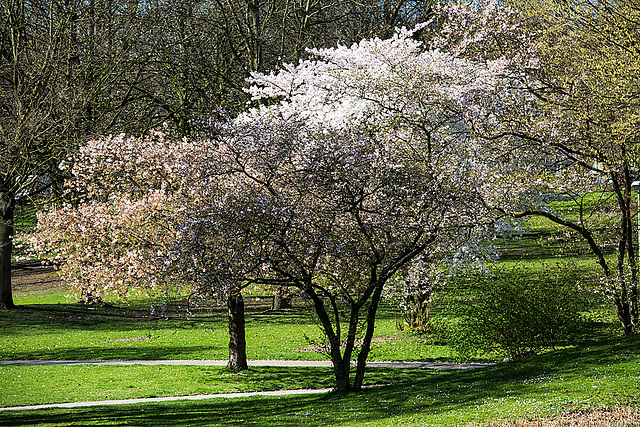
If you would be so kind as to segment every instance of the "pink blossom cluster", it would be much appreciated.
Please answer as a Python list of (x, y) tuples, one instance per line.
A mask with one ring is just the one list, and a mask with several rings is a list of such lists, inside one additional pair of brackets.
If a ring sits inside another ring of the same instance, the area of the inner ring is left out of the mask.
[[(73, 201), (58, 208), (39, 213), (37, 232), (26, 238), (39, 256), (63, 261), (59, 272), (75, 294), (86, 295), (89, 289), (95, 297), (106, 291), (122, 298), (132, 293), (157, 294), (170, 290), (190, 292), (190, 282), (183, 280), (173, 280), (171, 267), (175, 259), (175, 247), (181, 233), (178, 226), (190, 203), (197, 203), (200, 191), (192, 185), (194, 180), (206, 180), (210, 170), (208, 153), (211, 149), (211, 141), (190, 142), (184, 139), (170, 137), (162, 131), (153, 131), (147, 137), (137, 138), (120, 135), (92, 140), (82, 147), (75, 156), (62, 164), (61, 168), (70, 168), (73, 177), (67, 184), (68, 196)], [(194, 177), (193, 170), (199, 171)]]

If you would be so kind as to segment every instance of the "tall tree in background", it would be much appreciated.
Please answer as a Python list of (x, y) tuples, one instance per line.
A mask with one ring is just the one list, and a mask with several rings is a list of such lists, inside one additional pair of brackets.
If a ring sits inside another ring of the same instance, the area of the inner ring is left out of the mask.
[(0, 308), (14, 308), (11, 290), (10, 269), (15, 206), (20, 203), (31, 203), (46, 190), (57, 188), (62, 177), (57, 165), (79, 143), (89, 135), (103, 133), (116, 126), (125, 128), (126, 115), (119, 114), (126, 101), (125, 90), (119, 86), (119, 79), (126, 70), (126, 59), (135, 39), (136, 2), (112, 3), (108, 2), (52, 1), (47, 3), (3, 0), (0, 6)]
[[(632, 184), (638, 169), (640, 132), (638, 80), (640, 33), (640, 2), (634, 1), (593, 0), (589, 1), (540, 0), (524, 2), (511, 2), (512, 8), (486, 1), (445, 7), (442, 14), (440, 35), (454, 34), (435, 47), (455, 52), (458, 56), (486, 62), (495, 82), (492, 96), (482, 91), (472, 100), (477, 106), (469, 117), (477, 133), (487, 141), (485, 148), (495, 160), (494, 173), (496, 186), (503, 189), (503, 202), (492, 205), (508, 217), (542, 216), (564, 227), (587, 244), (602, 273), (601, 285), (596, 288), (611, 300), (625, 335), (630, 334), (639, 321), (637, 255), (634, 250)], [(570, 214), (556, 210), (543, 195), (553, 194), (571, 204)]]
[(364, 39), (375, 37), (390, 38), (396, 27), (411, 27), (429, 18), (433, 0), (408, 1), (404, 0), (378, 1), (325, 0), (217, 0), (216, 4), (220, 19), (220, 25), (224, 26), (228, 44), (236, 57), (241, 58), (246, 72), (259, 72), (273, 70), (284, 62), (294, 62), (307, 57), (306, 49), (334, 47), (340, 44), (349, 46)]
[[(568, 225), (564, 218), (534, 209), (529, 211), (545, 216), (555, 222), (567, 226), (586, 239), (604, 274), (607, 294), (613, 302), (620, 322), (625, 334), (630, 334), (640, 321), (638, 302), (638, 258), (634, 248), (633, 223), (635, 215), (631, 184), (637, 178), (640, 156), (640, 8), (639, 1), (592, 0), (585, 2), (543, 1), (524, 12), (539, 19), (542, 28), (538, 43), (541, 65), (535, 75), (540, 83), (533, 91), (554, 132), (549, 139), (554, 150), (563, 156), (565, 163), (591, 177), (584, 193), (575, 192), (571, 194), (576, 203), (577, 221)], [(589, 195), (598, 190), (597, 181), (608, 183), (600, 196), (600, 203), (589, 202)], [(603, 233), (594, 219), (595, 215), (609, 219), (608, 232)], [(606, 247), (615, 247), (615, 260), (607, 260)]]
[(130, 75), (131, 94), (138, 99), (147, 129), (155, 127), (164, 122), (182, 134), (189, 135), (196, 129), (201, 118), (210, 116), (219, 109), (234, 113), (244, 108), (246, 99), (242, 89), (244, 79), (247, 74), (245, 56), (237, 54), (236, 42), (230, 33), (221, 11), (214, 1), (157, 1), (140, 11), (141, 30), (145, 36), (136, 47), (135, 74)]

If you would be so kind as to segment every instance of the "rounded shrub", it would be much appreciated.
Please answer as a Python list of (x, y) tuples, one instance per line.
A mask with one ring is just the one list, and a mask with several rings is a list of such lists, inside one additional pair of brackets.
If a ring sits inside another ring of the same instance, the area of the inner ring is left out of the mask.
[(480, 351), (498, 351), (513, 359), (523, 357), (567, 342), (573, 333), (579, 330), (583, 322), (579, 313), (588, 299), (580, 287), (579, 275), (575, 269), (564, 266), (548, 266), (539, 271), (531, 272), (519, 267), (503, 268), (494, 268), (489, 274), (478, 277), (468, 291), (461, 321), (453, 335), (454, 344), (463, 355), (472, 355)]

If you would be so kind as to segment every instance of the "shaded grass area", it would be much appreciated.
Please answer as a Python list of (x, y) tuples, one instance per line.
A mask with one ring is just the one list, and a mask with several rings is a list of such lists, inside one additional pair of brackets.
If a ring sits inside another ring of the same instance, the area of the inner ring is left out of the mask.
[[(174, 312), (165, 317), (155, 316), (141, 304), (133, 307), (122, 306), (88, 307), (75, 304), (29, 304), (9, 312), (0, 312), (0, 359), (225, 359), (228, 355), (228, 326), (224, 313), (215, 307), (191, 317)], [(315, 334), (317, 329), (302, 309), (282, 315), (264, 316), (264, 306), (249, 307), (247, 318), (251, 325), (247, 329), (247, 338), (250, 343), (249, 358), (282, 358), (283, 354), (300, 355), (296, 350), (306, 345), (305, 335)], [(283, 335), (280, 326), (287, 322), (287, 334)], [(320, 359), (322, 355), (304, 354), (312, 358)]]
[(83, 408), (70, 410), (49, 410), (5, 412), (0, 420), (2, 426), (30, 425), (129, 425), (133, 426), (166, 425), (276, 425), (289, 426), (306, 425), (353, 426), (360, 425), (383, 426), (400, 425), (443, 426), (464, 425), (468, 423), (551, 415), (591, 407), (640, 406), (640, 358), (637, 351), (640, 338), (632, 338), (595, 342), (475, 371), (439, 372), (426, 371), (411, 373), (406, 378), (395, 379), (391, 385), (369, 389), (361, 393), (343, 394), (333, 393), (313, 396), (259, 397), (236, 400), (213, 399), (207, 401)]
[[(0, 311), (0, 360), (53, 359), (140, 359), (144, 360), (191, 359), (226, 359), (228, 355), (228, 330), (226, 309), (218, 305), (211, 304), (188, 311), (177, 303), (161, 315), (152, 313), (148, 306), (154, 301), (137, 301), (97, 307), (89, 307), (67, 302), (51, 302), (63, 297), (49, 294), (14, 298), (21, 308), (11, 311)], [(247, 298), (247, 351), (249, 359), (324, 360), (329, 357), (315, 348), (314, 344), (324, 342), (324, 338), (312, 314), (312, 309), (303, 301), (295, 302), (294, 308), (275, 312), (269, 310), (269, 299)], [(391, 307), (384, 307), (377, 322), (370, 360), (396, 360), (449, 361), (455, 358), (455, 352), (445, 344), (399, 331), (396, 326), (396, 314)]]
[[(77, 365), (73, 366), (0, 366), (0, 389), (5, 390), (0, 396), (0, 407), (72, 402), (174, 396), (298, 389), (331, 388), (334, 384), (332, 369), (328, 367), (307, 368), (255, 367), (240, 373), (230, 371), (223, 367), (177, 366), (108, 366)], [(427, 377), (436, 372), (413, 369), (374, 368), (368, 370), (366, 384), (385, 384), (395, 382), (404, 382)]]

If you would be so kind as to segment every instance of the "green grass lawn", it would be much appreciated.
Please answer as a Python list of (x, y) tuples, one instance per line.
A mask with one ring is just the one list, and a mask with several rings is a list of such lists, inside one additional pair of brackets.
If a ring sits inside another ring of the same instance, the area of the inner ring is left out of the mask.
[[(638, 337), (622, 338), (610, 302), (595, 302), (588, 304), (586, 329), (570, 343), (554, 351), (474, 371), (367, 369), (365, 384), (377, 386), (358, 393), (276, 397), (261, 397), (85, 408), (8, 412), (0, 413), (0, 426), (31, 425), (116, 425), (139, 426), (174, 425), (274, 425), (397, 426), (414, 425), (453, 426), (564, 413), (585, 408), (640, 407), (640, 357)], [(18, 310), (0, 312), (0, 359), (226, 359), (228, 352), (228, 332), (226, 308), (213, 303), (188, 309), (183, 302), (173, 301), (167, 312), (150, 311), (149, 304), (157, 305), (157, 301), (131, 299), (128, 303), (113, 301), (103, 307), (83, 307), (66, 298), (64, 289), (15, 295)], [(218, 367), (178, 366), (22, 366), (0, 367), (0, 407), (78, 401), (190, 395), (267, 390), (332, 387), (333, 379), (331, 368), (275, 368), (259, 367), (237, 374)], [(269, 310), (269, 300), (247, 297), (247, 350), (249, 359), (327, 360), (327, 356), (313, 347), (324, 340), (311, 309), (303, 300), (296, 301), (293, 308), (274, 313)], [(597, 283), (597, 267), (582, 244), (564, 235), (546, 220), (534, 219), (527, 234), (499, 242), (503, 265), (517, 265), (525, 275), (544, 269), (576, 268), (585, 286)], [(388, 305), (381, 307), (369, 360), (459, 361), (459, 356), (440, 333), (417, 335), (398, 329), (398, 312)], [(444, 324), (456, 326), (459, 305), (469, 303), (466, 292), (473, 283), (463, 283), (456, 293), (438, 293), (432, 314)], [(502, 354), (479, 354), (477, 361), (501, 361)]]
[[(142, 304), (130, 305), (123, 304), (92, 308), (71, 303), (60, 294), (39, 296), (15, 297), (16, 304), (21, 306), (18, 310), (0, 313), (0, 360), (27, 359), (226, 359), (228, 355), (228, 328), (225, 309), (214, 305), (187, 315), (184, 310), (172, 311), (166, 316), (151, 316), (149, 308)], [(268, 302), (250, 298), (247, 302), (247, 351), (249, 359), (328, 360), (328, 355), (315, 350), (313, 343), (322, 342), (323, 338), (319, 328), (313, 319), (311, 307), (301, 301), (294, 304), (294, 308), (270, 313)], [(456, 355), (450, 348), (398, 330), (395, 313), (382, 310), (373, 344), (370, 360), (451, 360)]]
[[(139, 365), (121, 366), (74, 365), (70, 366), (0, 366), (0, 389), (5, 391), (0, 398), (0, 407), (72, 402), (174, 396), (298, 389), (333, 388), (332, 369), (328, 367), (308, 368), (254, 367), (240, 373), (230, 371), (223, 367), (202, 366), (143, 366)], [(366, 384), (372, 385), (402, 382), (431, 375), (435, 372), (415, 369), (374, 368), (368, 372)]]
[[(429, 426), (455, 426), (475, 422), (543, 416), (590, 407), (638, 406), (640, 402), (640, 357), (637, 350), (640, 338), (632, 338), (598, 341), (474, 371), (452, 372), (420, 371), (391, 371), (385, 379), (390, 385), (369, 389), (361, 393), (279, 397), (257, 397), (234, 400), (219, 399), (165, 403), (83, 408), (68, 410), (50, 410), (3, 412), (0, 421), (1, 426), (30, 425), (128, 425), (132, 426), (173, 425), (267, 425), (398, 426), (412, 425)], [(259, 371), (239, 375), (269, 375), (269, 370)], [(211, 383), (215, 382), (216, 374), (211, 374)], [(281, 373), (271, 372), (276, 378)]]

